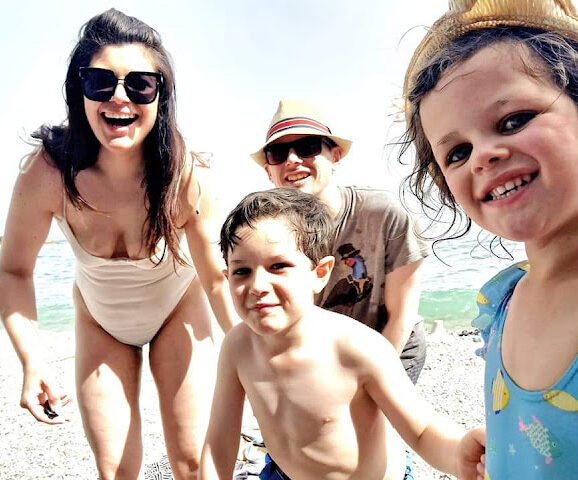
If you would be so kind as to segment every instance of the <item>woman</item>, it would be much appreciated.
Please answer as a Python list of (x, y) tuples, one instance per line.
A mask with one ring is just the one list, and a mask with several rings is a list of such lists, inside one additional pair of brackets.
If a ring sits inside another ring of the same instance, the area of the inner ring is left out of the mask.
[[(210, 244), (206, 226), (212, 202), (196, 178), (195, 168), (176, 125), (174, 75), (170, 60), (157, 32), (139, 20), (112, 9), (86, 22), (70, 58), (65, 87), (69, 118), (62, 126), (43, 126), (33, 136), (42, 142), (26, 163), (16, 183), (6, 225), (0, 259), (0, 313), (23, 367), (24, 376), (21, 403), (39, 421), (52, 424), (63, 421), (53, 413), (70, 398), (57, 390), (41, 360), (32, 275), (35, 261), (54, 217), (68, 239), (78, 261), (73, 295), (75, 306), (77, 396), (85, 432), (95, 456), (100, 479), (136, 479), (142, 464), (141, 420), (138, 405), (143, 343), (150, 343), (149, 362), (158, 392), (167, 449), (175, 479), (195, 478), (212, 391), (214, 361), (209, 312), (203, 287), (221, 326), (226, 332), (232, 323), (219, 262)], [(188, 246), (194, 266), (180, 245)]]

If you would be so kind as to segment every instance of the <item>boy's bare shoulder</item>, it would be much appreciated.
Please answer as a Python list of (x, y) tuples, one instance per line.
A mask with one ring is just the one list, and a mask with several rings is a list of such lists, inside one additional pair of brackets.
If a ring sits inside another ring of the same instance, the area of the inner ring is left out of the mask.
[(234, 364), (238, 365), (242, 362), (250, 358), (255, 352), (256, 338), (257, 334), (252, 331), (243, 321), (233, 326), (224, 337), (221, 346), (221, 354), (227, 355)]
[(318, 325), (323, 331), (322, 335), (334, 342), (336, 348), (340, 349), (340, 353), (347, 353), (353, 358), (357, 358), (361, 360), (375, 352), (379, 352), (393, 348), (386, 338), (378, 332), (350, 317), (334, 312), (324, 310), (319, 315), (319, 320)]
[(335, 335), (341, 336), (345, 334), (353, 336), (353, 338), (358, 338), (377, 337), (375, 338), (383, 337), (379, 333), (358, 321), (346, 315), (316, 307), (318, 310), (318, 315), (319, 321), (323, 322), (324, 326), (330, 325)]
[(246, 344), (254, 334), (251, 330), (245, 323), (241, 322), (233, 326), (226, 334), (223, 339), (222, 347), (233, 348), (240, 344)]

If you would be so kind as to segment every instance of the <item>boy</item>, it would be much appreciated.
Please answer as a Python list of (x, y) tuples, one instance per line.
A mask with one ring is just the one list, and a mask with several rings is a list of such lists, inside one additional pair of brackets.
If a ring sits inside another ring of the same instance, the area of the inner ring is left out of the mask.
[(201, 459), (201, 479), (231, 479), (237, 453), (244, 397), (248, 397), (270, 454), (274, 460), (265, 469), (276, 477), (262, 473), (261, 478), (399, 480), (403, 478), (403, 470), (390, 468), (386, 456), (386, 416), (401, 434), (408, 444), (435, 467), (466, 479), (476, 479), (476, 466), (483, 451), (483, 432), (477, 430), (464, 435), (456, 427), (436, 419), (428, 405), (419, 398), (391, 344), (380, 334), (344, 316), (315, 306), (313, 297), (326, 285), (335, 261), (328, 253), (334, 232), (331, 213), (317, 197), (290, 187), (249, 194), (229, 215), (221, 231), (221, 247), (227, 266), (226, 270), (235, 307), (243, 321), (226, 335), (221, 350), (218, 375), (209, 427)]

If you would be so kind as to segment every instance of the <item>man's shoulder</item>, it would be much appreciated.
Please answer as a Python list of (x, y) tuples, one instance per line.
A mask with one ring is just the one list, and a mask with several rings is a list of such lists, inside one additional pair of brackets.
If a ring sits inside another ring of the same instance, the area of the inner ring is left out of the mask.
[(398, 198), (395, 197), (393, 193), (387, 190), (371, 187), (350, 185), (343, 187), (344, 190), (349, 197), (353, 209), (357, 214), (378, 215), (384, 217), (393, 215), (395, 217), (406, 217), (410, 215), (404, 208)]
[(351, 191), (355, 195), (359, 197), (373, 199), (384, 199), (390, 201), (397, 201), (394, 196), (393, 193), (387, 190), (380, 188), (368, 186), (350, 185), (342, 187), (345, 189)]

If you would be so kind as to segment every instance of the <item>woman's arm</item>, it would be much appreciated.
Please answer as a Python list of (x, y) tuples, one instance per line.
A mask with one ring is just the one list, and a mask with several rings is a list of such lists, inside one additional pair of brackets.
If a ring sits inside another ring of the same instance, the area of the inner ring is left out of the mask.
[(238, 345), (234, 345), (233, 337), (237, 337), (238, 328), (225, 336), (220, 353), (216, 385), (214, 393), (209, 425), (201, 457), (200, 470), (200, 480), (228, 479), (232, 478), (239, 445), (245, 393), (238, 377), (235, 359), (242, 355), (243, 349)]
[(222, 329), (225, 333), (239, 321), (233, 307), (228, 288), (228, 283), (223, 273), (224, 263), (218, 245), (219, 231), (221, 222), (217, 220), (214, 197), (209, 188), (208, 182), (204, 182), (191, 166), (190, 172), (183, 177), (187, 179), (183, 183), (182, 190), (185, 194), (185, 201), (187, 216), (185, 227), (189, 248), (194, 264), (215, 316)]
[(26, 169), (21, 172), (15, 185), (9, 210), (0, 255), (0, 315), (17, 354), (22, 364), (24, 378), (20, 405), (28, 410), (37, 420), (47, 423), (62, 423), (62, 417), (49, 418), (44, 411), (44, 403), (48, 400), (52, 408), (69, 401), (66, 395), (60, 394), (50, 379), (43, 360), (43, 347), (39, 339), (33, 280), (33, 271), (38, 253), (48, 234), (55, 207), (61, 206), (62, 186), (58, 171), (46, 162), (42, 152), (37, 152), (28, 159)]

